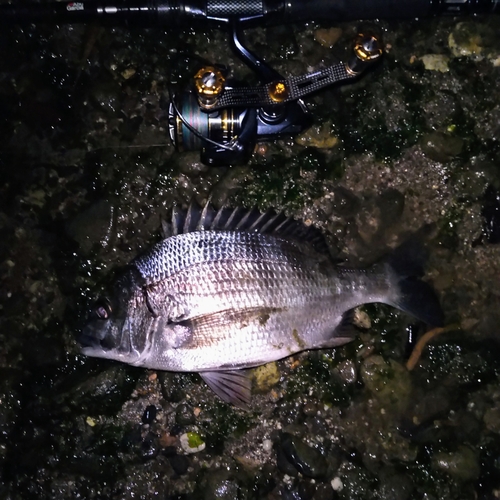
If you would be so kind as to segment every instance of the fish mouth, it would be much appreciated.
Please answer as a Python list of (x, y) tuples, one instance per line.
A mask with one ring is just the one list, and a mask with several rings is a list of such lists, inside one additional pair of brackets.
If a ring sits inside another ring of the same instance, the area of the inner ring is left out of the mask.
[(94, 335), (88, 333), (84, 330), (78, 334), (76, 339), (81, 348), (87, 348), (91, 347), (93, 348), (97, 347), (101, 347), (101, 339), (98, 338)]
[(81, 348), (81, 353), (91, 356), (103, 356), (112, 349), (116, 347), (109, 335), (98, 328), (94, 328), (94, 324), (88, 324), (80, 331), (76, 338), (77, 341)]
[(137, 361), (140, 357), (139, 353), (134, 350), (128, 341), (127, 337), (123, 338), (118, 341), (110, 335), (97, 328), (92, 327), (95, 325), (90, 324), (83, 328), (78, 335), (76, 339), (80, 347), (80, 352), (86, 356), (120, 361), (130, 363)]
[(105, 358), (109, 357), (109, 346), (107, 349), (105, 344), (104, 339), (100, 339), (94, 336), (84, 332), (81, 332), (77, 337), (77, 341), (80, 347), (81, 353), (87, 356), (94, 357), (98, 357)]

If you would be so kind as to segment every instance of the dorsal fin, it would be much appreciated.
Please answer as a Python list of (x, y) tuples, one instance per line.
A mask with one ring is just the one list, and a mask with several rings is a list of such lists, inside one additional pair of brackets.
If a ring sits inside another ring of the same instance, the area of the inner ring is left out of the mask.
[(175, 206), (172, 208), (171, 229), (171, 234), (175, 236), (175, 235), (182, 234), (186, 212), (182, 210), (179, 207)]
[(256, 232), (263, 234), (270, 234), (280, 237), (309, 243), (318, 251), (322, 253), (328, 253), (328, 247), (320, 230), (313, 226), (307, 226), (302, 222), (286, 216), (282, 211), (278, 213), (271, 209), (261, 213), (256, 207), (249, 209), (241, 207), (232, 208), (225, 206), (216, 210), (209, 201), (202, 207), (193, 200), (186, 211), (175, 206), (172, 211), (171, 228), (169, 232), (164, 229), (164, 233), (174, 235), (204, 230), (219, 231), (233, 231)]

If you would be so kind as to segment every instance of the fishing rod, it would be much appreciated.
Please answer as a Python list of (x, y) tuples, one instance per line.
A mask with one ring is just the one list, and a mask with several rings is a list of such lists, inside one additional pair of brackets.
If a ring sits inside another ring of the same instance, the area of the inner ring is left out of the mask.
[(230, 79), (228, 68), (218, 64), (202, 66), (195, 74), (189, 86), (177, 95), (171, 94), (170, 99), (168, 125), (170, 138), (177, 150), (200, 150), (200, 160), (207, 165), (226, 165), (243, 164), (249, 161), (257, 143), (300, 134), (313, 123), (311, 115), (302, 99), (331, 85), (348, 82), (357, 78), (380, 59), (383, 53), (383, 45), (380, 37), (368, 32), (359, 33), (353, 40), (351, 53), (347, 55), (346, 60), (320, 70), (286, 79), (242, 43), (242, 31), (248, 27), (320, 20), (335, 22), (362, 19), (408, 19), (444, 15), (467, 15), (500, 13), (500, 0), (167, 0), (91, 0), (86, 1), (0, 4), (0, 24), (31, 23), (84, 23), (98, 21), (104, 24), (139, 24), (147, 27), (212, 26), (227, 29), (232, 49), (259, 78), (260, 86), (251, 86)]
[(40, 22), (63, 23), (85, 23), (97, 20), (114, 24), (135, 23), (151, 26), (156, 25), (170, 26), (202, 24), (224, 25), (236, 21), (244, 26), (278, 24), (319, 20), (337, 22), (364, 19), (407, 19), (445, 15), (467, 15), (500, 12), (500, 0), (168, 0), (89, 0), (84, 1), (33, 3), (16, 3), (0, 5), (0, 23), (36, 23)]

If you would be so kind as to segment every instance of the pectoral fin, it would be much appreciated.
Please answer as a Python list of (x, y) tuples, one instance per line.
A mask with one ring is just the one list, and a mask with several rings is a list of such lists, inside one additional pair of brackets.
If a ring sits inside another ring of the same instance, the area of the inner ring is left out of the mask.
[(239, 370), (233, 371), (200, 372), (200, 375), (210, 388), (224, 401), (242, 409), (248, 410), (251, 399), (251, 380), (247, 371)]

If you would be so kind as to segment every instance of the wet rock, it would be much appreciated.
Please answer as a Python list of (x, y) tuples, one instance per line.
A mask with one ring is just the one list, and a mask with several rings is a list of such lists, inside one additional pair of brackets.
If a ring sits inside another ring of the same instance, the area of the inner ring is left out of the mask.
[(310, 401), (305, 404), (303, 408), (303, 412), (305, 416), (314, 416), (318, 413), (319, 409), (318, 405), (316, 402)]
[(433, 95), (424, 101), (422, 105), (422, 110), (425, 115), (426, 121), (431, 130), (436, 130), (443, 129), (452, 122), (453, 118), (458, 115), (461, 109), (456, 96), (448, 91), (436, 89)]
[(339, 470), (339, 475), (332, 482), (332, 488), (336, 487), (335, 491), (342, 492), (342, 498), (349, 500), (355, 500), (363, 498), (370, 498), (374, 488), (373, 478), (365, 468), (349, 463), (344, 463)]
[(449, 57), (443, 54), (425, 54), (420, 59), (424, 65), (425, 69), (427, 70), (443, 72), (444, 73), (449, 72)]
[(122, 91), (120, 86), (115, 81), (110, 78), (101, 78), (100, 80), (96, 81), (90, 90), (90, 95), (92, 102), (102, 110), (113, 115), (117, 113), (121, 108)]
[(144, 412), (141, 419), (143, 424), (149, 424), (153, 423), (156, 417), (157, 411), (156, 407), (153, 405), (148, 405), (144, 411)]
[(312, 500), (314, 497), (315, 499), (316, 485), (310, 482), (302, 481), (299, 484), (291, 488), (282, 488), (281, 493), (283, 500)]
[(286, 455), (281, 446), (278, 446), (276, 452), (276, 460), (278, 469), (283, 473), (291, 477), (295, 477), (298, 475), (298, 471), (296, 467), (289, 461)]
[(182, 426), (186, 426), (194, 423), (196, 419), (193, 412), (193, 407), (188, 404), (182, 403), (177, 406), (176, 411), (175, 418), (176, 424)]
[(449, 389), (446, 387), (438, 387), (432, 392), (415, 398), (415, 406), (412, 408), (410, 420), (416, 425), (434, 420), (436, 418), (447, 413), (453, 401), (452, 395), (449, 394)]
[(205, 500), (233, 500), (239, 497), (239, 488), (237, 482), (231, 476), (230, 471), (221, 469), (218, 469), (207, 474), (202, 482), (202, 488), (198, 498)]
[(177, 450), (176, 446), (172, 445), (167, 445), (169, 446), (164, 447), (162, 454), (167, 457), (169, 458), (173, 457), (177, 454)]
[(314, 500), (334, 500), (335, 498), (335, 494), (333, 489), (331, 485), (329, 484), (318, 484), (315, 495), (314, 496)]
[(141, 447), (141, 456), (143, 461), (147, 461), (152, 460), (157, 457), (159, 453), (161, 448), (159, 444), (157, 436), (154, 433), (150, 432), (144, 437)]
[(379, 485), (377, 489), (378, 497), (385, 500), (407, 500), (413, 492), (413, 485), (411, 479), (406, 475), (396, 473), (392, 468), (382, 469), (379, 475)]
[(299, 47), (295, 32), (286, 25), (281, 25), (279, 26), (274, 26), (267, 29), (265, 35), (267, 45), (276, 58), (283, 59), (290, 59), (299, 54)]
[(337, 215), (346, 218), (354, 216), (357, 212), (361, 205), (360, 199), (351, 191), (340, 186), (335, 188), (331, 194), (331, 211)]
[(323, 123), (312, 127), (308, 129), (303, 133), (295, 138), (296, 143), (302, 146), (309, 146), (321, 149), (330, 149), (338, 146), (340, 142), (338, 137), (333, 133), (331, 124), (327, 123)]
[(409, 372), (403, 366), (392, 359), (387, 361), (380, 356), (374, 355), (365, 359), (360, 371), (361, 377), (366, 386), (379, 401), (383, 405), (392, 411), (402, 411), (407, 406), (411, 393), (411, 384)]
[(500, 192), (491, 185), (489, 185), (485, 192), (483, 199), (483, 204), (481, 212), (484, 220), (483, 227), (483, 233), (488, 243), (496, 244), (500, 242)]
[(458, 23), (455, 28), (450, 34), (448, 38), (448, 45), (455, 57), (470, 57), (479, 60), (483, 58), (488, 51), (487, 47), (491, 45), (495, 39), (495, 34), (489, 26), (466, 21)]
[[(477, 445), (479, 442), (483, 425), (477, 417), (466, 410), (461, 412), (453, 413), (450, 417), (451, 425), (456, 427), (455, 439), (459, 442), (465, 442), (471, 445)], [(498, 414), (500, 418), (500, 411)]]
[(367, 312), (362, 310), (361, 308), (356, 308), (354, 311), (353, 324), (358, 328), (364, 330), (369, 330), (371, 327), (371, 319)]
[(357, 214), (355, 220), (358, 231), (359, 234), (365, 243), (371, 244), (377, 234), (383, 229), (382, 222), (382, 215), (379, 207), (375, 199), (372, 198), (365, 201)]
[[(487, 140), (492, 137), (500, 137), (500, 104), (495, 106), (483, 115), (483, 119), (475, 122), (474, 128), (474, 132), (482, 139)], [(499, 66), (500, 64), (500, 56), (499, 58)]]
[[(96, 374), (87, 372), (82, 370), (81, 374), (75, 374), (75, 380), (70, 378), (67, 382), (75, 384), (65, 393), (60, 396), (70, 407), (79, 409), (91, 415), (99, 415), (108, 414), (115, 415), (129, 397), (136, 382), (136, 379), (128, 374), (125, 368), (118, 366), (112, 366)], [(92, 362), (88, 363), (91, 367)]]
[(377, 204), (380, 210), (381, 224), (383, 228), (387, 228), (399, 221), (403, 213), (405, 202), (404, 194), (396, 189), (387, 189), (380, 194), (377, 200)]
[(343, 383), (349, 385), (355, 383), (357, 379), (357, 369), (355, 363), (351, 360), (345, 360), (340, 363), (337, 367), (337, 372), (339, 376)]
[(342, 34), (342, 28), (331, 28), (327, 29), (321, 28), (314, 31), (314, 39), (318, 42), (323, 46), (328, 48), (332, 48), (337, 42), (340, 38)]
[(253, 389), (258, 392), (264, 393), (269, 392), (270, 389), (280, 381), (281, 375), (276, 362), (272, 362), (261, 366), (254, 369), (253, 374), (254, 385)]
[(485, 414), (483, 420), (488, 430), (497, 434), (500, 434), (500, 406), (495, 406), (495, 407), (487, 409)]
[(120, 448), (124, 451), (128, 451), (137, 447), (142, 443), (142, 435), (140, 426), (135, 426), (132, 428), (125, 432), (123, 436), (121, 441)]
[(444, 452), (436, 453), (433, 457), (432, 462), (433, 468), (445, 472), (460, 482), (465, 482), (477, 479), (480, 472), (480, 467), (477, 455), (473, 450), (465, 446), (461, 446), (457, 451), (448, 453)]
[(165, 400), (170, 402), (177, 403), (181, 401), (185, 398), (185, 394), (184, 385), (182, 381), (182, 374), (167, 372), (159, 372), (158, 377), (160, 381), (162, 394)]
[(130, 118), (124, 121), (120, 127), (120, 133), (124, 141), (133, 141), (137, 135), (141, 126), (143, 122), (143, 117), (139, 116), (135, 116), (137, 117)]
[[(179, 158), (176, 166), (181, 173), (191, 178), (197, 177), (201, 174), (208, 171), (211, 168), (204, 164), (200, 160), (200, 155), (198, 151), (194, 152), (184, 152), (182, 158), (182, 162), (180, 158)], [(172, 168), (172, 165), (169, 166)]]
[(175, 473), (179, 476), (185, 475), (188, 470), (190, 463), (188, 457), (184, 455), (179, 455), (175, 454), (173, 457), (169, 457), (169, 461)]
[(211, 195), (211, 200), (214, 205), (220, 207), (225, 205), (233, 194), (238, 190), (245, 181), (246, 178), (251, 175), (251, 169), (247, 166), (236, 166), (229, 169), (223, 174), (221, 174), (221, 180), (212, 188)]
[(463, 141), (460, 137), (453, 136), (439, 132), (431, 132), (423, 135), (420, 141), (421, 148), (425, 155), (432, 160), (444, 163), (449, 161), (458, 156), (462, 152), (463, 146)]
[(106, 246), (110, 244), (113, 235), (114, 215), (114, 207), (108, 200), (102, 200), (95, 203), (79, 214), (68, 224), (67, 229), (68, 234), (80, 245), (82, 252), (89, 253), (95, 245)]
[(307, 477), (316, 478), (324, 476), (327, 470), (328, 465), (326, 459), (318, 450), (313, 448), (305, 443), (300, 439), (288, 433), (284, 433), (281, 438), (280, 446), (286, 458), (297, 470)]

